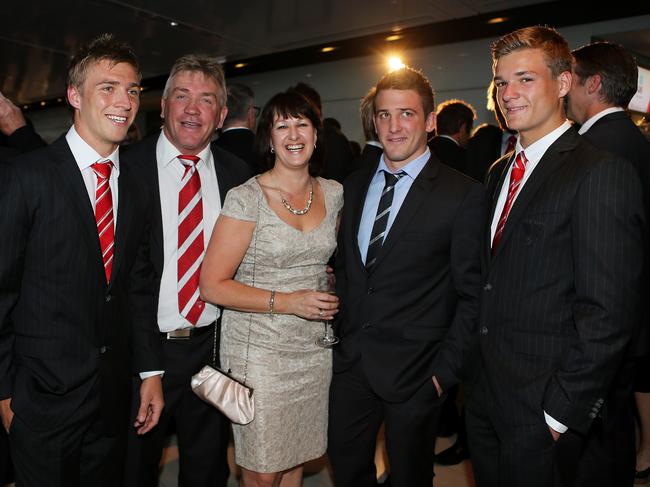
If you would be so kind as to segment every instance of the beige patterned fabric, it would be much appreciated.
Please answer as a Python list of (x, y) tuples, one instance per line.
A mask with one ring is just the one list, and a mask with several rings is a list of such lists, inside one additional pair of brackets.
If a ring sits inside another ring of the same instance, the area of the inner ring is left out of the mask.
[[(225, 310), (223, 315), (220, 356), (222, 368), (232, 370), (234, 377), (243, 378), (250, 321), (250, 342), (246, 383), (254, 389), (255, 419), (249, 425), (233, 425), (237, 465), (258, 472), (279, 472), (320, 456), (326, 451), (328, 395), (331, 373), (331, 350), (318, 347), (314, 341), (325, 332), (322, 322), (305, 320), (295, 316)], [(343, 187), (335, 181), (318, 178), (326, 203), (326, 216), (318, 227), (306, 233), (300, 232), (280, 219), (269, 206), (256, 179), (251, 179), (228, 193), (221, 214), (237, 219), (257, 222), (254, 238), (234, 278), (249, 285), (259, 288), (286, 292), (302, 289), (316, 289), (319, 277), (325, 273), (326, 263), (336, 248), (336, 220), (343, 203)]]

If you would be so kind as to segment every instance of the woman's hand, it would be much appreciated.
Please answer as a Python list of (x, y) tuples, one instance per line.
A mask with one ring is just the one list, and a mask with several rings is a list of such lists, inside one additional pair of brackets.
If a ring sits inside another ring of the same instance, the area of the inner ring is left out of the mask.
[(317, 321), (324, 321), (331, 320), (338, 312), (339, 300), (337, 296), (324, 292), (309, 290), (300, 290), (290, 293), (283, 293), (279, 296), (276, 296), (276, 300), (279, 301), (280, 306), (276, 308), (279, 312), (287, 314), (292, 314), (308, 320)]

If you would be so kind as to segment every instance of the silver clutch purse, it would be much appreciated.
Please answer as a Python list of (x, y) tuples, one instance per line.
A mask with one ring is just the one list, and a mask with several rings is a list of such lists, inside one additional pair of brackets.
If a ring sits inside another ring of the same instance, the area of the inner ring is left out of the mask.
[(198, 397), (217, 408), (234, 423), (246, 425), (253, 420), (255, 412), (252, 389), (233, 378), (223, 371), (210, 365), (205, 365), (198, 373), (192, 376), (191, 383), (191, 388)]

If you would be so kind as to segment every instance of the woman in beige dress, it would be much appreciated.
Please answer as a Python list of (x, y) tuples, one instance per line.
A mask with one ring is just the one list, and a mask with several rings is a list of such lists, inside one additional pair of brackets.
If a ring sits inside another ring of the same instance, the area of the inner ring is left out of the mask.
[(288, 91), (274, 96), (264, 108), (258, 126), (257, 150), (267, 158), (269, 170), (230, 191), (227, 195), (204, 259), (200, 283), (202, 299), (224, 306), (220, 352), (221, 366), (254, 389), (255, 419), (247, 425), (233, 425), (236, 463), (242, 467), (242, 479), (244, 487), (263, 486), (299, 487), (302, 479), (302, 463), (324, 455), (326, 448), (328, 391), (331, 375), (331, 350), (317, 346), (316, 341), (324, 332), (323, 322), (332, 318), (338, 311), (338, 297), (323, 292), (327, 262), (335, 250), (337, 217), (343, 203), (342, 186), (336, 182), (317, 177), (319, 155), (318, 136), (321, 126), (319, 110), (297, 92)]

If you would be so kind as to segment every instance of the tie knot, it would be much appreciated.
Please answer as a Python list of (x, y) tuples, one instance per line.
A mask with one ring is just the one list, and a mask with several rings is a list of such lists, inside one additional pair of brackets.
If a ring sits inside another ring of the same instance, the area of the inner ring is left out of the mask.
[(112, 169), (112, 161), (108, 160), (97, 162), (91, 165), (94, 172), (99, 179), (109, 179)]
[(525, 166), (528, 161), (523, 150), (517, 154), (515, 161), (515, 167), (516, 167), (521, 170), (525, 170)]
[(399, 172), (394, 174), (384, 170), (385, 182), (386, 187), (393, 186), (404, 176), (407, 174), (403, 171)]
[(178, 157), (182, 164), (187, 167), (191, 167), (196, 165), (199, 161), (200, 159), (198, 156), (194, 155), (179, 155)]

